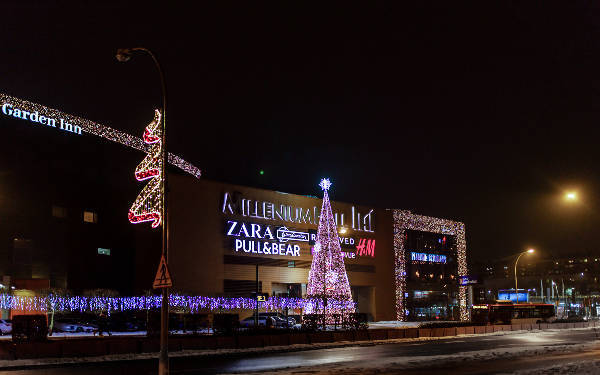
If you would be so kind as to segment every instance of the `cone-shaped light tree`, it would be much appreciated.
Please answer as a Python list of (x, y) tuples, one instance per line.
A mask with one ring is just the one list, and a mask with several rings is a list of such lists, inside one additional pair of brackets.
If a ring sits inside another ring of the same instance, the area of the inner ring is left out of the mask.
[(354, 313), (350, 287), (344, 264), (344, 255), (341, 250), (337, 229), (328, 194), (331, 183), (328, 179), (324, 179), (319, 183), (324, 192), (324, 194), (317, 235), (313, 251), (313, 258), (309, 275), (307, 289), (307, 297), (315, 300), (314, 304), (307, 306), (304, 313), (321, 313), (325, 314), (329, 323), (332, 314)]
[(131, 207), (128, 215), (130, 222), (134, 224), (151, 221), (153, 229), (162, 224), (163, 193), (163, 154), (161, 118), (162, 114), (159, 110), (155, 110), (155, 115), (153, 120), (146, 128), (143, 137), (144, 142), (149, 145), (148, 154), (137, 167), (135, 172), (135, 176), (138, 181), (150, 180), (140, 193)]

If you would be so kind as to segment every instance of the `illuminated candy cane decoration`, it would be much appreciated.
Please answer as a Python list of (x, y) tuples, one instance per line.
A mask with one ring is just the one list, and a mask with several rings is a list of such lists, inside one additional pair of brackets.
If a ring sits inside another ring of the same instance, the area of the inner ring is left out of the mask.
[(135, 172), (135, 176), (138, 181), (151, 179), (138, 196), (129, 211), (128, 217), (130, 222), (135, 224), (139, 223), (152, 221), (152, 227), (155, 228), (161, 224), (162, 220), (163, 189), (162, 178), (163, 163), (162, 152), (162, 139), (161, 114), (160, 110), (155, 110), (155, 115), (153, 120), (146, 128), (143, 137), (144, 142), (151, 146), (147, 155), (137, 167)]

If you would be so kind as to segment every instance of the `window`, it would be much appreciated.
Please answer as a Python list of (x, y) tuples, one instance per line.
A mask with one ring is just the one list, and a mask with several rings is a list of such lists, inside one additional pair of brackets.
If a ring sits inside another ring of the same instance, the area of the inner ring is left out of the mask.
[(93, 223), (97, 223), (98, 221), (98, 217), (97, 213), (89, 211), (84, 211), (83, 220), (84, 222)]
[(66, 218), (67, 216), (67, 209), (64, 207), (52, 205), (52, 216), (58, 218)]
[(16, 264), (21, 264), (30, 265), (32, 262), (32, 255), (34, 247), (33, 241), (29, 239), (24, 239), (14, 238), (13, 243), (13, 262)]

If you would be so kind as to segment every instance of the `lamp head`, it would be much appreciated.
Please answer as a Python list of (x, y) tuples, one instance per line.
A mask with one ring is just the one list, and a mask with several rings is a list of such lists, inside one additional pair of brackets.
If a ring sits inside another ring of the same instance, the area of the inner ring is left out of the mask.
[(578, 195), (576, 191), (567, 191), (566, 193), (565, 191), (563, 198), (565, 202), (574, 203), (579, 201), (579, 199)]
[(121, 62), (126, 62), (130, 60), (131, 58), (131, 49), (125, 48), (122, 48), (118, 49), (115, 56), (118, 61)]
[(533, 253), (536, 251), (533, 249), (529, 249), (528, 248), (527, 253)]

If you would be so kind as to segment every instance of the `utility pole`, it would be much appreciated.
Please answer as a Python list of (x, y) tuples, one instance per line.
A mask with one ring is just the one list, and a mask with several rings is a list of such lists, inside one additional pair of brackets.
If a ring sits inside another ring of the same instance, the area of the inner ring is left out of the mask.
[(254, 325), (255, 329), (257, 329), (259, 320), (258, 319), (258, 303), (259, 297), (258, 299), (259, 293), (259, 267), (257, 262), (256, 267), (256, 280), (255, 289), (256, 293), (255, 298), (255, 310)]

